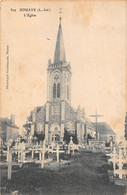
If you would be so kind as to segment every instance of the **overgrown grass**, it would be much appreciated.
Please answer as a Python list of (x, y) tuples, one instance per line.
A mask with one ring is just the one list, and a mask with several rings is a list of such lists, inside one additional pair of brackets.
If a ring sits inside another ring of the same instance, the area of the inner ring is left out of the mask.
[[(12, 180), (8, 181), (6, 177), (2, 177), (2, 186), (6, 186), (6, 189), (3, 190), (2, 194), (11, 194), (9, 193), (16, 190), (20, 193), (18, 194), (27, 195), (73, 195), (124, 195), (126, 191), (124, 187), (116, 186), (110, 183), (108, 179), (107, 170), (108, 169), (105, 155), (101, 153), (99, 154), (95, 154), (82, 152), (74, 156), (68, 161), (72, 163), (65, 164), (60, 163), (60, 164), (56, 163), (47, 165), (42, 169), (35, 167), (22, 169), (12, 174)], [(57, 169), (50, 168), (52, 166), (57, 167)]]

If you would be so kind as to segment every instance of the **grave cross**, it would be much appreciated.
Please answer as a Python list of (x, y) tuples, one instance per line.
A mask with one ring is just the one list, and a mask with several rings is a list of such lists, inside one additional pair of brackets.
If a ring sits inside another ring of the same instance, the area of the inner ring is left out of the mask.
[(45, 156), (45, 141), (44, 139), (43, 144), (42, 157), (41, 168), (45, 167), (44, 166)]
[(90, 115), (90, 117), (95, 117), (96, 127), (96, 140), (98, 140), (98, 133), (97, 126), (98, 118), (104, 116), (102, 115), (97, 114), (97, 108), (95, 114), (96, 115)]

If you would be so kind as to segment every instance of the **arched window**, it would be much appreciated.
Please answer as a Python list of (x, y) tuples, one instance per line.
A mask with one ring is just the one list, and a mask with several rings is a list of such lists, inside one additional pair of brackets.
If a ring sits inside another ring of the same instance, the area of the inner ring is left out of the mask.
[(60, 98), (60, 83), (58, 83), (57, 86), (57, 98)]
[(54, 83), (53, 86), (53, 98), (56, 98), (56, 83)]
[(69, 101), (69, 86), (67, 86), (67, 98)]

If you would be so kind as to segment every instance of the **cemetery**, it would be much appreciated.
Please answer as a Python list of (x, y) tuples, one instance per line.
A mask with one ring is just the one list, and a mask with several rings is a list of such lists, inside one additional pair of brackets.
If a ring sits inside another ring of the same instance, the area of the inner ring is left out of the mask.
[(47, 73), (47, 98), (44, 105), (38, 106), (36, 102), (33, 109), (26, 118), (26, 124), (22, 124), (21, 135), (19, 133), (19, 128), (15, 123), (15, 115), (11, 115), (11, 119), (5, 118), (1, 119), (1, 151), (0, 155), (1, 159), (0, 165), (1, 183), (1, 194), (24, 195), (72, 195), (115, 195), (126, 195), (127, 179), (127, 141), (116, 142), (116, 134), (110, 126), (105, 122), (98, 122), (98, 118), (104, 116), (100, 114), (99, 115), (96, 108), (95, 114), (88, 116), (96, 118), (94, 123), (86, 115), (84, 107), (78, 105), (77, 109), (73, 107), (71, 101), (71, 80), (72, 74), (70, 62), (66, 60), (63, 35), (62, 30), (62, 19), (60, 16), (58, 31), (54, 56), (54, 60), (49, 59), (46, 69)]
[[(126, 142), (117, 144), (110, 143), (110, 147), (105, 147), (103, 142), (95, 141), (89, 141), (87, 145), (85, 144), (81, 146), (74, 144), (71, 136), (69, 144), (59, 144), (54, 142), (50, 145), (46, 145), (45, 140), (41, 141), (40, 143), (36, 142), (33, 144), (29, 144), (22, 141), (18, 138), (15, 140), (15, 144), (13, 144), (12, 140), (9, 140), (6, 151), (3, 150), (4, 159), (0, 166), (1, 166), (2, 183), (1, 190), (4, 193), (10, 190), (13, 191), (17, 191), (17, 194), (24, 194), (24, 192), (20, 193), (23, 189), (26, 190), (23, 185), (22, 182), (17, 185), (18, 180), (16, 178), (20, 176), (22, 179), (26, 177), (26, 184), (30, 176), (34, 181), (34, 175), (37, 180), (41, 177), (45, 176), (45, 177), (49, 178), (49, 175), (54, 173), (56, 178), (60, 174), (64, 174), (61, 177), (65, 176), (65, 172), (67, 175), (68, 170), (72, 169), (73, 170), (71, 174), (75, 173), (76, 169), (78, 168), (77, 172), (81, 169), (82, 163), (86, 163), (86, 166), (83, 165), (82, 170), (80, 174), (84, 175), (80, 177), (84, 177), (87, 176), (90, 180), (91, 185), (95, 185), (93, 181), (95, 178), (100, 180), (100, 176), (101, 177), (106, 179), (105, 186), (103, 182), (103, 188), (107, 185), (114, 190), (116, 190), (115, 194), (117, 194), (117, 189), (121, 190), (122, 189), (125, 193), (125, 189), (127, 180), (127, 173), (125, 169), (126, 167), (127, 147)], [(27, 185), (31, 185), (34, 190), (36, 185), (31, 183)], [(95, 170), (92, 173), (90, 170), (93, 166)], [(50, 177), (51, 183), (53, 182), (53, 176)], [(42, 185), (38, 180), (38, 186)], [(31, 189), (28, 189), (29, 193), (31, 194)], [(87, 192), (90, 190), (87, 185)], [(82, 182), (86, 183), (86, 178)], [(73, 176), (70, 180), (74, 180)], [(98, 193), (100, 189), (101, 188), (97, 189)], [(79, 180), (81, 179), (78, 174)], [(93, 161), (90, 161), (91, 157)], [(39, 174), (37, 179), (37, 173)], [(44, 175), (42, 176), (43, 171)], [(56, 194), (56, 191), (53, 193)], [(87, 174), (91, 174), (88, 176)], [(11, 184), (11, 190), (10, 186)]]
[(127, 186), (127, 166), (126, 168), (127, 162), (127, 143), (124, 139), (123, 143), (121, 143), (118, 145), (114, 145), (106, 155), (108, 157), (108, 161), (112, 166), (112, 170), (109, 170), (108, 172), (110, 181), (116, 183), (114, 184), (120, 185)]

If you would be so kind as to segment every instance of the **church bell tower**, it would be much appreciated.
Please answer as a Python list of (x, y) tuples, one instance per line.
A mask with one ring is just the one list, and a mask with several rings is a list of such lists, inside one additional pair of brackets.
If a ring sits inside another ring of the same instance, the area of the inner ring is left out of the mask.
[(49, 143), (63, 141), (65, 125), (66, 117), (66, 109), (67, 105), (70, 105), (71, 99), (71, 70), (70, 63), (67, 63), (65, 53), (63, 37), (61, 21), (61, 16), (59, 19), (59, 25), (57, 37), (53, 64), (50, 59), (48, 62), (47, 75), (47, 95), (46, 110), (45, 135), (45, 139), (47, 143)]
[(54, 56), (54, 60), (52, 64), (50, 58), (48, 62), (47, 77), (47, 101), (50, 102), (55, 102), (64, 100), (70, 103), (71, 101), (71, 70), (70, 63), (67, 63), (65, 53), (63, 37), (61, 21), (61, 16), (59, 19), (59, 25), (58, 32), (57, 36), (56, 45)]

